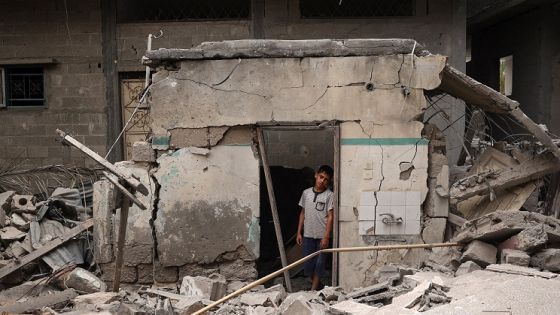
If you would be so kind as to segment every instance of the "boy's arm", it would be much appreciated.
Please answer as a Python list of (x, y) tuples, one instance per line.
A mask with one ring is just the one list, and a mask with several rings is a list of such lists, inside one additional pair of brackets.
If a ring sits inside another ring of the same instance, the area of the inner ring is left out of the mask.
[(298, 226), (297, 235), (296, 241), (298, 245), (301, 245), (303, 241), (302, 230), (303, 230), (304, 222), (305, 214), (304, 216), (304, 211), (305, 211), (303, 207), (301, 207), (300, 213)]
[(329, 244), (329, 241), (333, 226), (333, 209), (328, 210), (327, 220), (325, 234), (320, 243), (320, 248), (323, 249), (327, 248)]

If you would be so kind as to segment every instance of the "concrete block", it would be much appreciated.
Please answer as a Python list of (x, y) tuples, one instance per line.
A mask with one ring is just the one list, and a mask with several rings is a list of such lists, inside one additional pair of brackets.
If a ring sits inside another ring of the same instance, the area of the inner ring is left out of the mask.
[(482, 270), (483, 268), (479, 266), (479, 265), (472, 261), (466, 261), (459, 266), (455, 273), (455, 276), (459, 276), (478, 270)]
[(137, 274), (138, 276), (137, 283), (142, 284), (152, 284), (154, 281), (153, 275), (154, 273), (153, 265), (151, 264), (141, 264), (137, 266)]
[(475, 262), (481, 266), (484, 267), (490, 264), (495, 264), (497, 260), (497, 248), (491, 244), (485, 243), (481, 241), (475, 240), (468, 244), (461, 258), (461, 262), (471, 261)]
[(422, 231), (422, 238), (425, 243), (441, 243), (444, 239), (447, 220), (446, 218), (427, 218), (424, 223), (424, 227)]
[(545, 246), (548, 241), (548, 235), (543, 224), (539, 224), (532, 227), (525, 229), (501, 243), (498, 247), (501, 249), (513, 249), (531, 253), (536, 251), (540, 249)]
[(462, 253), (458, 248), (454, 247), (442, 247), (440, 248), (432, 248), (431, 253), (428, 258), (428, 260), (437, 264), (448, 268), (452, 270), (456, 270), (460, 264)]
[(530, 263), (531, 257), (526, 253), (522, 251), (513, 249), (502, 249), (500, 255), (500, 263), (505, 264), (509, 264), (521, 266), (528, 266)]
[(213, 274), (209, 277), (204, 277), (198, 276), (194, 277), (188, 276), (184, 277), (180, 289), (180, 294), (191, 296), (201, 297), (207, 299), (215, 301), (225, 296), (227, 285), (226, 278), (219, 274)]
[(6, 217), (11, 211), (11, 207), (12, 199), (16, 192), (12, 191), (5, 191), (7, 192), (0, 193), (0, 227), (4, 227), (6, 223)]
[(173, 304), (173, 306), (174, 310), (175, 310), (181, 314), (191, 314), (201, 309), (205, 306), (204, 300), (202, 298), (198, 297), (186, 297)]
[(138, 162), (155, 162), (156, 160), (156, 156), (155, 151), (152, 147), (150, 143), (145, 141), (137, 141), (133, 143), (132, 148), (132, 160)]
[(551, 249), (546, 249), (535, 254), (531, 258), (531, 263), (530, 261), (531, 266), (537, 267), (546, 270), (553, 272), (560, 272), (560, 249), (550, 248)]
[(219, 267), (217, 264), (207, 265), (202, 265), (194, 263), (192, 264), (186, 264), (178, 268), (179, 276), (180, 280), (186, 276), (198, 276), (196, 275), (207, 277), (214, 273), (219, 273)]
[(73, 301), (75, 308), (78, 309), (87, 308), (90, 304), (95, 306), (103, 304), (108, 304), (115, 301), (119, 300), (120, 297), (118, 293), (114, 292), (95, 292), (97, 293), (92, 293), (84, 295), (77, 296)]
[(113, 184), (106, 179), (94, 182), (93, 189), (93, 211), (94, 225), (93, 230), (94, 254), (94, 258), (97, 263), (110, 263), (113, 259), (113, 221), (112, 223), (113, 212), (116, 206), (116, 192)]
[(289, 303), (283, 302), (281, 310), (281, 314), (286, 315), (312, 315), (324, 313), (323, 312), (326, 307), (324, 305), (310, 302), (301, 296), (293, 300), (289, 301)]
[(361, 315), (374, 314), (378, 308), (370, 306), (366, 304), (356, 302), (351, 300), (347, 300), (330, 306), (328, 310), (329, 314), (338, 315)]
[(35, 202), (35, 197), (32, 195), (23, 195), (15, 194), (12, 198), (12, 202), (11, 206), (13, 211), (31, 212), (35, 212), (36, 211)]
[[(126, 283), (135, 283), (137, 280), (137, 271), (135, 267), (125, 266), (123, 265), (121, 272), (121, 282)], [(101, 280), (108, 282), (112, 282), (114, 278), (114, 263), (104, 263), (99, 265), (100, 268), (102, 272)]]
[(256, 279), (258, 274), (256, 268), (255, 261), (244, 261), (239, 259), (234, 261), (230, 262), (221, 263), (219, 267), (219, 272), (223, 275), (229, 280), (251, 281)]
[(178, 277), (178, 267), (172, 266), (165, 266), (161, 265), (158, 261), (154, 267), (154, 281), (164, 283), (176, 282), (179, 278)]

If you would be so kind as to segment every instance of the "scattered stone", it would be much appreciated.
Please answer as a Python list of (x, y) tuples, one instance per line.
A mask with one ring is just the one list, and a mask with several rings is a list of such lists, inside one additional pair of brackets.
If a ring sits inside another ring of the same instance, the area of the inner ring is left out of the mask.
[(523, 230), (519, 233), (511, 237), (499, 245), (499, 249), (513, 249), (522, 251), (530, 253), (534, 252), (540, 249), (545, 246), (548, 241), (548, 235), (543, 224), (537, 225)]
[(198, 276), (194, 277), (190, 276), (184, 276), (179, 292), (184, 295), (191, 296), (197, 296), (214, 301), (219, 299), (225, 295), (227, 286), (227, 282), (225, 277), (223, 275), (215, 273), (207, 277)]
[(355, 302), (355, 301), (348, 300), (336, 304), (329, 307), (329, 312), (334, 315), (364, 315), (373, 314), (378, 308), (374, 307), (364, 304)]
[(459, 276), (478, 270), (482, 270), (483, 268), (479, 266), (479, 265), (472, 261), (467, 261), (465, 262), (459, 266), (455, 273), (455, 276)]
[(487, 265), (496, 263), (497, 257), (497, 249), (495, 246), (485, 243), (481, 241), (475, 240), (468, 244), (461, 258), (462, 262), (470, 261), (474, 261), (479, 265), (483, 267), (487, 266)]
[(513, 249), (502, 249), (501, 252), (500, 259), (500, 263), (505, 264), (509, 264), (523, 266), (529, 266), (529, 265), (531, 258), (528, 254), (522, 251)]
[(300, 296), (286, 304), (282, 302), (280, 313), (284, 315), (313, 315), (322, 314), (326, 308), (323, 304), (312, 303), (306, 299), (302, 296)]
[(107, 287), (106, 284), (92, 273), (82, 268), (76, 267), (76, 268), (57, 277), (56, 282), (57, 286), (63, 289), (74, 288), (77, 292), (84, 293), (90, 293), (101, 292), (105, 291)]
[(560, 272), (560, 249), (550, 248), (551, 249), (546, 249), (537, 253), (531, 257), (530, 265), (537, 267), (542, 269), (554, 272)]
[(173, 304), (173, 309), (182, 314), (191, 314), (203, 308), (206, 304), (204, 300), (202, 298), (198, 297), (186, 297)]
[(132, 146), (132, 150), (131, 159), (136, 162), (154, 162), (156, 161), (156, 157), (155, 150), (152, 149), (151, 143), (144, 141), (135, 141)]

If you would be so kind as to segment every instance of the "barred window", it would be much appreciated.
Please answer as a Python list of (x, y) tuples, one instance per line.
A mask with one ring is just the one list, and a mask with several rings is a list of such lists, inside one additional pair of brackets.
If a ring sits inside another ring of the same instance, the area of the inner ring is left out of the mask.
[(24, 66), (20, 67), (8, 67), (4, 69), (5, 73), (5, 102), (7, 106), (40, 106), (45, 105), (44, 82), (44, 72), (42, 67), (29, 67)]
[(414, 16), (415, 12), (415, 0), (300, 0), (300, 10), (302, 18), (360, 18), (383, 17), (395, 17)]
[(149, 0), (118, 0), (117, 15), (118, 21), (123, 23), (132, 22), (159, 21), (178, 21), (201, 20), (236, 20), (249, 19), (251, 15), (251, 0), (190, 0), (186, 1), (174, 0), (161, 0), (157, 1)]

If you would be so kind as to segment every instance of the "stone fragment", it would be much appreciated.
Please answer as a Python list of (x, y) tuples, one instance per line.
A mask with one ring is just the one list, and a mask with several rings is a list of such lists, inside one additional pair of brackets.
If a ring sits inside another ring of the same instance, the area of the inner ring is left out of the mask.
[(56, 282), (57, 286), (63, 289), (71, 288), (76, 290), (77, 292), (86, 293), (104, 292), (107, 288), (106, 284), (100, 279), (92, 273), (80, 267), (76, 267), (76, 268), (57, 277)]
[(17, 213), (13, 213), (10, 215), (11, 225), (23, 231), (27, 231), (29, 228), (30, 223), (21, 215)]
[(118, 293), (114, 292), (97, 292), (89, 294), (77, 296), (73, 301), (75, 308), (84, 308), (88, 306), (88, 304), (97, 305), (104, 304), (108, 304), (115, 301), (119, 300), (120, 297)]
[(133, 143), (132, 148), (132, 154), (131, 156), (133, 161), (138, 162), (154, 162), (156, 161), (156, 157), (155, 150), (152, 148), (151, 143), (144, 141), (137, 141)]
[(227, 284), (225, 277), (220, 274), (213, 274), (208, 277), (196, 276), (197, 277), (188, 276), (184, 277), (180, 289), (180, 294), (188, 296), (196, 296), (215, 301), (215, 300), (219, 299), (225, 295)]
[(424, 222), (424, 227), (422, 231), (422, 238), (425, 243), (441, 243), (444, 239), (447, 220), (446, 218), (429, 218)]
[(291, 300), (286, 304), (287, 300), (281, 305), (280, 313), (284, 315), (314, 315), (323, 314), (324, 310), (326, 309), (325, 305), (310, 302), (302, 296), (300, 296), (295, 299)]
[(366, 304), (359, 303), (351, 300), (347, 300), (334, 305), (330, 306), (328, 310), (330, 314), (337, 315), (367, 315), (372, 314), (379, 308), (370, 306)]
[(434, 262), (434, 263), (445, 267), (451, 270), (455, 270), (459, 267), (462, 254), (460, 250), (456, 247), (441, 247), (437, 248), (432, 248), (431, 253), (428, 258), (428, 260)]
[(246, 314), (249, 315), (276, 315), (278, 314), (277, 310), (273, 307), (255, 306), (257, 307), (251, 308), (247, 308), (246, 310)]
[(182, 314), (191, 314), (201, 309), (205, 306), (204, 300), (202, 298), (198, 297), (186, 297), (173, 304), (173, 306), (174, 310)]
[(15, 194), (12, 198), (12, 203), (11, 205), (12, 211), (23, 212), (34, 212), (36, 211), (35, 202), (35, 197), (32, 195), (21, 195)]
[(482, 270), (483, 268), (479, 266), (479, 265), (472, 261), (466, 261), (459, 266), (455, 273), (455, 276), (459, 276), (478, 270)]
[(245, 282), (234, 280), (235, 281), (231, 281), (228, 283), (226, 291), (228, 294), (236, 291), (247, 285), (247, 282)]
[(0, 230), (0, 240), (10, 242), (23, 239), (27, 234), (28, 233), (23, 232), (12, 226), (8, 226), (1, 229)]
[(550, 248), (551, 249), (546, 249), (536, 253), (531, 258), (530, 264), (535, 267), (554, 272), (560, 272), (560, 249)]
[(548, 235), (543, 224), (539, 224), (523, 230), (500, 244), (499, 247), (501, 249), (513, 249), (531, 253), (536, 251), (543, 247), (548, 241)]
[(327, 302), (336, 301), (340, 302), (346, 299), (346, 295), (341, 287), (335, 287), (325, 286), (323, 289), (318, 292), (317, 291), (317, 296), (321, 298), (323, 301)]
[(487, 265), (496, 263), (497, 257), (497, 249), (495, 246), (485, 243), (481, 241), (475, 240), (467, 245), (461, 259), (462, 262), (470, 261), (474, 261), (479, 265), (483, 267), (487, 266)]
[(16, 192), (12, 191), (5, 191), (7, 192), (0, 193), (0, 227), (4, 227), (6, 224), (6, 217), (11, 211), (11, 207), (12, 199)]
[(528, 254), (522, 251), (513, 249), (503, 249), (501, 250), (500, 259), (500, 263), (505, 264), (509, 264), (521, 266), (528, 266), (530, 262), (531, 258)]

